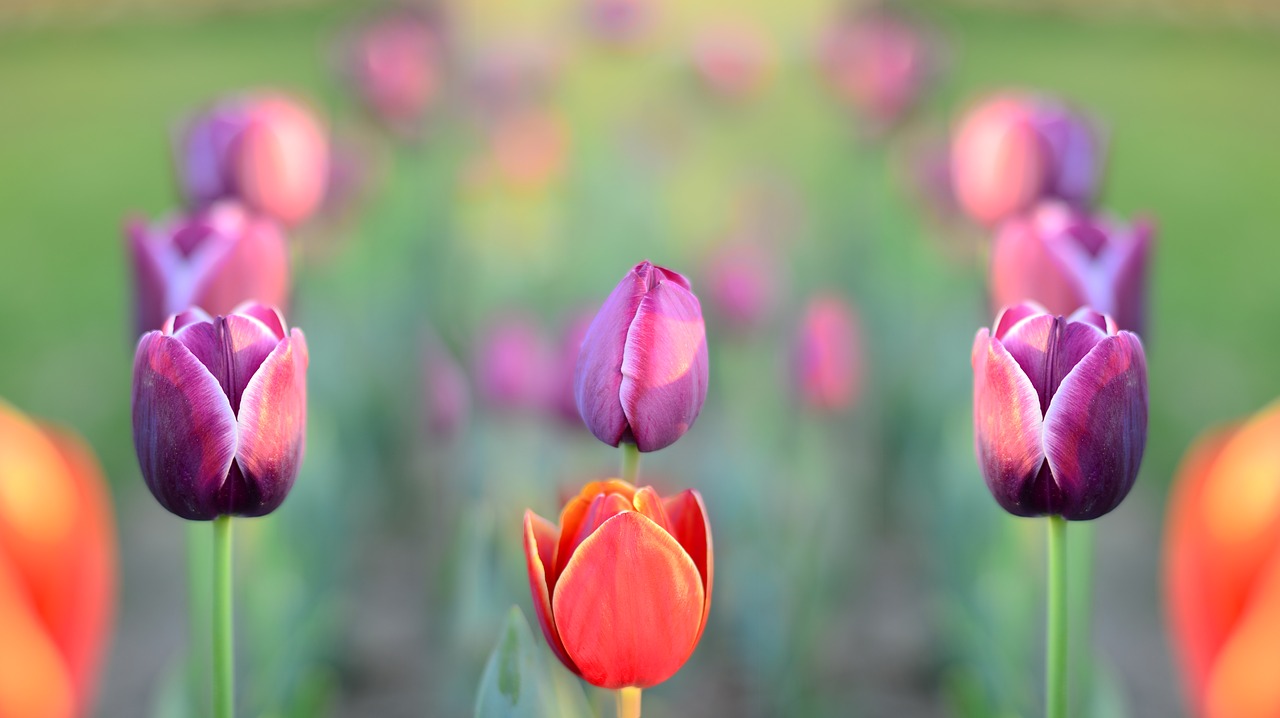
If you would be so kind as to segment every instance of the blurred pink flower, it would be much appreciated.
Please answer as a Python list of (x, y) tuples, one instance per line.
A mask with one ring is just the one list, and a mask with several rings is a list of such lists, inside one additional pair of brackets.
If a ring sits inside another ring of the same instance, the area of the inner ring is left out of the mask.
[(723, 23), (706, 28), (697, 38), (693, 50), (693, 66), (707, 86), (718, 95), (739, 101), (757, 95), (766, 85), (772, 72), (773, 50), (767, 37), (755, 28), (741, 24)]
[(529, 315), (513, 313), (497, 320), (483, 334), (477, 347), (476, 362), (476, 380), (481, 396), (495, 409), (511, 411), (536, 411), (542, 407), (548, 392), (547, 387), (548, 368), (550, 364), (550, 349), (535, 320)]
[(723, 244), (713, 252), (707, 263), (705, 295), (714, 313), (731, 329), (744, 332), (758, 328), (767, 320), (777, 298), (777, 264), (764, 249), (754, 243), (742, 241), (730, 241)]
[(345, 71), (355, 93), (373, 115), (394, 131), (403, 135), (414, 135), (426, 112), (439, 95), (443, 79), (441, 67), (443, 49), (438, 27), (424, 12), (411, 8), (398, 8), (377, 16), (357, 30), (350, 39), (345, 54)]
[(599, 39), (611, 43), (625, 43), (637, 40), (653, 22), (653, 15), (656, 9), (654, 0), (584, 0), (583, 9), (586, 27)]
[(921, 28), (906, 19), (884, 11), (879, 11), (839, 21), (826, 34), (821, 49), (821, 63), (828, 83), (839, 98), (849, 103), (869, 121), (875, 130), (880, 131), (897, 124), (917, 103), (935, 71), (936, 62), (931, 39)]
[(792, 369), (797, 398), (802, 405), (817, 412), (839, 413), (850, 409), (860, 394), (863, 367), (861, 334), (857, 316), (849, 302), (834, 294), (823, 294), (811, 299), (803, 313), (793, 347)]

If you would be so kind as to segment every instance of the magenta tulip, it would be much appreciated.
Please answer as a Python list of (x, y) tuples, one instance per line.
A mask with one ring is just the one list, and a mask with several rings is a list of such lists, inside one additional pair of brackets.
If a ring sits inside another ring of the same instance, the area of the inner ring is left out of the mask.
[(476, 380), (480, 395), (491, 407), (511, 411), (535, 411), (541, 408), (547, 395), (547, 374), (550, 361), (550, 349), (535, 320), (523, 314), (514, 313), (499, 319), (483, 333), (476, 351)]
[(1148, 414), (1147, 372), (1144, 351), (1138, 335), (1117, 329), (1113, 319), (1085, 308), (1066, 318), (1045, 312), (1041, 306), (1025, 302), (1002, 311), (993, 330), (980, 329), (973, 345), (975, 441), (977, 459), (991, 493), (1005, 510), (1017, 516), (1059, 515), (1070, 520), (1092, 520), (1116, 508), (1134, 485), (1145, 446)]
[(994, 306), (1007, 306), (1023, 301), (1036, 301), (1055, 314), (1068, 314), (1083, 305), (1114, 317), (1119, 327), (1142, 334), (1144, 327), (1148, 267), (1154, 230), (1149, 222), (1139, 221), (1129, 227), (1108, 219), (1091, 216), (1060, 203), (1039, 205), (1032, 213), (1013, 218), (1001, 226), (992, 250), (990, 285)]
[(161, 328), (166, 318), (197, 305), (216, 314), (226, 314), (248, 300), (275, 306), (285, 306), (289, 295), (290, 277), (288, 247), (284, 235), (273, 221), (253, 215), (237, 204), (219, 203), (193, 215), (150, 225), (137, 221), (128, 222), (125, 230), (134, 272), (135, 300), (135, 326), (138, 334)]
[(192, 309), (170, 318), (161, 330), (146, 333), (139, 343), (134, 364), (132, 403), (134, 442), (143, 478), (158, 502), (170, 512), (189, 520), (211, 520), (221, 515), (260, 516), (279, 508), (294, 483), (303, 455), (306, 412), (305, 376), (309, 353), (301, 330), (288, 330), (278, 311), (260, 304), (247, 304), (224, 316), (211, 317), (200, 309)]
[(440, 64), (443, 52), (436, 24), (418, 10), (400, 9), (380, 15), (358, 30), (351, 40), (346, 53), (346, 73), (354, 91), (372, 115), (393, 131), (411, 135), (441, 91), (442, 75)]
[(766, 321), (776, 302), (777, 286), (775, 264), (767, 252), (754, 244), (743, 242), (726, 243), (713, 253), (707, 265), (707, 290), (705, 294), (714, 313), (728, 326), (738, 331), (749, 331), (758, 327)]
[(709, 367), (704, 323), (699, 302), (685, 276), (645, 261), (635, 266), (612, 292), (591, 323), (583, 342), (575, 377), (575, 397), (580, 414), (594, 436), (615, 448), (623, 441), (635, 444), (641, 452), (657, 451), (675, 442), (693, 425), (706, 398)]
[(903, 18), (881, 11), (848, 21), (840, 21), (830, 30), (821, 49), (821, 61), (826, 80), (838, 98), (852, 105), (879, 131), (899, 122), (918, 102), (934, 71), (935, 62), (929, 38), (919, 27)]
[(797, 397), (802, 405), (820, 412), (838, 412), (846, 410), (853, 404), (860, 389), (862, 368), (860, 331), (856, 314), (846, 301), (836, 295), (822, 295), (810, 301), (799, 324), (792, 357), (792, 369)]

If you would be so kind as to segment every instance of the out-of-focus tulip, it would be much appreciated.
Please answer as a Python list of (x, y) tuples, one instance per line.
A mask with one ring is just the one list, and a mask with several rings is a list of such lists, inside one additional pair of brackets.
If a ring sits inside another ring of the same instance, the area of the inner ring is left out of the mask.
[(502, 180), (511, 185), (536, 188), (546, 185), (562, 174), (567, 153), (568, 139), (564, 124), (557, 116), (545, 110), (528, 109), (505, 116), (493, 127), (490, 150), (493, 169)]
[(277, 310), (258, 304), (247, 304), (224, 316), (211, 317), (196, 307), (170, 318), (161, 330), (149, 332), (141, 338), (134, 363), (132, 402), (134, 442), (143, 478), (159, 503), (172, 513), (189, 520), (211, 520), (221, 515), (258, 516), (268, 514), (281, 504), (294, 483), (302, 459), (305, 440), (307, 344), (300, 329), (289, 331)]
[(547, 394), (547, 370), (550, 360), (550, 349), (535, 320), (524, 314), (514, 313), (501, 318), (490, 326), (482, 335), (476, 351), (477, 383), (481, 396), (493, 407), (506, 410), (535, 411), (541, 407)]
[(1058, 199), (1083, 208), (1091, 205), (1101, 178), (1103, 147), (1095, 130), (1087, 119), (1056, 99), (1035, 95), (1004, 93), (985, 100), (965, 113), (955, 132), (952, 147), (952, 168), (958, 201), (968, 214), (982, 224), (992, 224), (1028, 209), (1042, 199)]
[(743, 242), (731, 242), (724, 245), (712, 254), (707, 264), (707, 296), (715, 313), (724, 320), (727, 326), (739, 331), (749, 331), (761, 325), (767, 318), (775, 303), (777, 291), (774, 265), (766, 252), (755, 244)]
[(402, 134), (412, 134), (439, 93), (442, 85), (441, 59), (442, 49), (436, 25), (422, 12), (402, 7), (378, 16), (357, 31), (351, 40), (346, 55), (346, 71), (354, 91), (372, 114), (392, 130)]
[(446, 347), (437, 341), (431, 341), (424, 350), (423, 367), (425, 423), (430, 433), (445, 440), (456, 435), (466, 423), (470, 413), (470, 394), (467, 379), (462, 369)]
[(975, 441), (977, 459), (991, 493), (1002, 508), (1017, 516), (1059, 515), (1070, 520), (1091, 520), (1112, 511), (1126, 497), (1136, 479), (1146, 442), (1148, 406), (1147, 376), (1144, 349), (1136, 334), (1119, 330), (1110, 318), (1085, 308), (1066, 318), (1048, 313), (1041, 306), (1025, 302), (1002, 311), (993, 330), (980, 329), (973, 345)]
[(694, 67), (706, 85), (718, 95), (735, 100), (746, 99), (759, 93), (767, 83), (772, 72), (773, 54), (767, 38), (757, 30), (746, 25), (722, 24), (705, 29), (697, 38), (693, 50)]
[(1165, 543), (1165, 586), (1172, 636), (1179, 654), (1194, 714), (1203, 718), (1273, 718), (1280, 715), (1280, 685), (1276, 679), (1276, 648), (1280, 643), (1280, 439), (1280, 403), (1274, 403), (1244, 423), (1209, 433), (1198, 441), (1183, 459), (1169, 504)]
[(584, 424), (577, 407), (574, 382), (578, 360), (584, 339), (595, 314), (587, 310), (574, 314), (565, 324), (562, 330), (558, 352), (553, 366), (554, 374), (551, 378), (551, 383), (555, 388), (554, 395), (548, 397), (549, 409), (569, 426), (577, 428)]
[(595, 437), (616, 448), (623, 441), (634, 442), (641, 452), (657, 451), (673, 443), (693, 425), (706, 398), (709, 366), (705, 330), (700, 304), (685, 276), (645, 261), (635, 266), (611, 293), (592, 322), (583, 341), (575, 376), (575, 398), (580, 414)]
[(272, 220), (252, 215), (239, 204), (218, 203), (196, 214), (150, 225), (135, 220), (126, 224), (126, 232), (135, 278), (135, 326), (138, 334), (161, 328), (167, 317), (193, 306), (224, 314), (248, 300), (282, 306), (287, 302), (290, 285), (289, 254), (285, 236)]
[(103, 475), (88, 447), (70, 433), (39, 426), (0, 400), (0, 716), (30, 718), (68, 718), (90, 714), (101, 662), (111, 629), (116, 581), (116, 538), (109, 495)]
[(323, 198), (327, 178), (328, 144), (323, 126), (300, 101), (280, 93), (263, 92), (224, 98), (193, 118), (182, 133), (176, 153), (179, 179), (190, 204), (199, 207), (224, 199), (237, 199), (252, 208), (290, 225), (296, 224), (311, 216)]
[(858, 319), (852, 307), (841, 297), (827, 294), (816, 297), (810, 301), (799, 324), (792, 355), (792, 371), (797, 396), (801, 404), (816, 411), (839, 412), (849, 409), (860, 391), (862, 375), (861, 339)]
[(653, 0), (585, 0), (584, 5), (585, 22), (587, 27), (595, 36), (604, 41), (614, 43), (626, 43), (638, 39), (653, 21), (653, 14), (655, 9)]
[(935, 60), (932, 55), (929, 39), (921, 29), (903, 18), (884, 12), (875, 12), (859, 18), (838, 23), (828, 32), (821, 49), (821, 63), (827, 82), (839, 98), (851, 104), (879, 130), (897, 124), (917, 103), (933, 73)]
[(708, 517), (700, 494), (692, 489), (663, 500), (652, 487), (637, 488), (624, 481), (615, 479), (590, 483), (563, 508), (558, 526), (526, 510), (524, 544), (534, 609), (550, 648), (565, 666), (591, 684), (609, 689), (653, 686), (672, 676), (692, 654), (707, 623), (713, 584), (713, 548)]
[(1040, 205), (1031, 213), (1013, 218), (1002, 225), (992, 249), (990, 284), (993, 304), (998, 307), (1025, 301), (1037, 301), (1053, 313), (1067, 314), (1082, 306), (1088, 306), (1115, 319), (1119, 327), (1142, 334), (1144, 327), (1148, 266), (1153, 234), (1152, 225), (1140, 220), (1130, 227), (1105, 218), (1093, 217), (1058, 202)]

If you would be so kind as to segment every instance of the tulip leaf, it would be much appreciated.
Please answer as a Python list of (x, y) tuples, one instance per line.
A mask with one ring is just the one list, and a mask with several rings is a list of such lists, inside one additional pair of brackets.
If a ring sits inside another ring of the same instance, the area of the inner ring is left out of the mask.
[(513, 605), (484, 670), (476, 699), (475, 718), (541, 718), (545, 716), (584, 717), (590, 715), (580, 684), (568, 674), (561, 676), (554, 672), (560, 667), (549, 665), (549, 657), (536, 640), (522, 611)]

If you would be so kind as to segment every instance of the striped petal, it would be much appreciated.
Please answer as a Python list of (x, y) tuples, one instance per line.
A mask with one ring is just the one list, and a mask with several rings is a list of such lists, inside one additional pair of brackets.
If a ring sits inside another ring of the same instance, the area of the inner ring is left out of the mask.
[(1042, 441), (1043, 420), (1037, 391), (1018, 363), (1000, 340), (991, 338), (986, 328), (978, 331), (973, 349), (975, 436), (975, 448), (979, 464), (989, 489), (999, 504), (1009, 512), (1021, 516), (1033, 516), (1045, 513), (1043, 494), (1047, 489), (1041, 470), (1044, 460)]
[(242, 492), (233, 486), (234, 494), (228, 497), (228, 513), (244, 516), (260, 516), (271, 512), (281, 504), (293, 484), (302, 460), (305, 443), (307, 346), (302, 332), (295, 328), (288, 339), (280, 341), (261, 364), (246, 386), (238, 413), (240, 441), (236, 462), (243, 475)]

